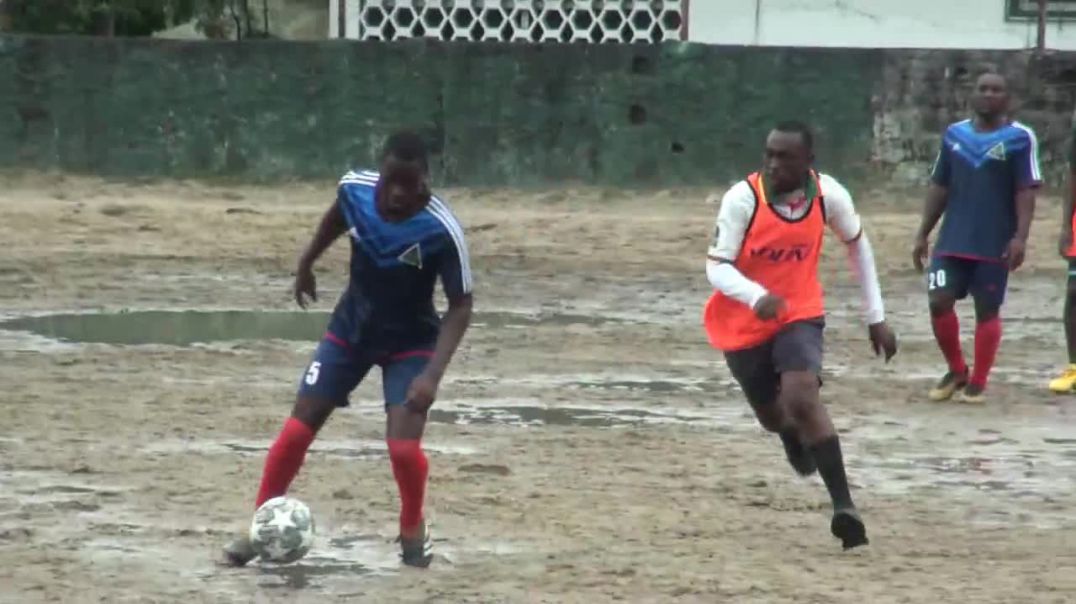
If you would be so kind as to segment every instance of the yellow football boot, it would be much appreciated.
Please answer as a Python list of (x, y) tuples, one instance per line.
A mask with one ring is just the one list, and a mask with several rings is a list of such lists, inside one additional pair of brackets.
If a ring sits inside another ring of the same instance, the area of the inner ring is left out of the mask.
[(1066, 394), (1076, 391), (1076, 364), (1071, 364), (1060, 376), (1050, 381), (1048, 386), (1050, 391), (1059, 394)]

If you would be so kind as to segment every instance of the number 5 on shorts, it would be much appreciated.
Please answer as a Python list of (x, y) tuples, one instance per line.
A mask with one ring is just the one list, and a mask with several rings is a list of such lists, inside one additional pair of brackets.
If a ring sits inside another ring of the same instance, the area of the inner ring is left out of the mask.
[(944, 288), (946, 284), (946, 274), (944, 269), (940, 269), (928, 274), (929, 279), (928, 290), (932, 291), (938, 288)]
[(318, 360), (311, 363), (305, 376), (305, 382), (309, 385), (315, 385), (319, 377), (321, 364)]

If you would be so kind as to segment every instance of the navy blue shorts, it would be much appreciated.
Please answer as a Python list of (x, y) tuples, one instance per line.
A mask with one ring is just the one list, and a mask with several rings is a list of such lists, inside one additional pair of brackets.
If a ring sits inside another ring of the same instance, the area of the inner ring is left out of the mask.
[(927, 276), (928, 292), (943, 291), (950, 293), (956, 300), (962, 300), (970, 294), (980, 304), (1000, 308), (1005, 298), (1009, 269), (1006, 263), (986, 260), (979, 260), (950, 256), (936, 256), (932, 260)]
[(426, 346), (391, 354), (367, 354), (354, 350), (343, 340), (328, 332), (316, 349), (311, 362), (304, 371), (299, 383), (298, 396), (318, 398), (334, 402), (339, 407), (349, 406), (349, 395), (362, 381), (374, 365), (380, 366), (382, 370), (383, 391), (385, 407), (406, 403), (407, 391), (413, 379), (425, 369), (432, 354), (432, 346)]

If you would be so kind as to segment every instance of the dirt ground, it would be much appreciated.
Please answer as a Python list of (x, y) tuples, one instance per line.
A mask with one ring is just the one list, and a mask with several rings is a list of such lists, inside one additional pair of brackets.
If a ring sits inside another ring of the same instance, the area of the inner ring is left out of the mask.
[[(698, 320), (709, 289), (702, 265), (716, 207), (704, 201), (710, 191), (446, 191), (469, 233), (479, 314), (445, 382), (427, 438), (432, 468), (428, 511), (441, 558), (427, 572), (399, 568), (395, 550), (396, 492), (383, 446), (379, 377), (369, 380), (323, 430), (291, 492), (312, 506), (318, 525), (317, 548), (298, 566), (221, 569), (212, 563), (220, 546), (248, 523), (265, 450), (282, 423), (314, 342), (257, 340), (184, 346), (76, 344), (0, 329), (0, 601), (7, 602), (790, 602), (1076, 602), (1076, 400), (1045, 394), (1045, 382), (1065, 359), (1059, 316), (1065, 271), (1055, 252), (1056, 199), (1041, 202), (1029, 266), (1014, 275), (1005, 315), (1005, 338), (985, 408), (926, 403), (924, 393), (943, 368), (930, 336), (921, 279), (909, 268), (908, 243), (918, 212), (913, 195), (860, 195), (878, 258), (890, 319), (901, 339), (902, 352), (889, 366), (871, 357), (859, 319), (858, 291), (832, 238), (823, 271), (830, 305), (825, 398), (840, 429), (855, 495), (870, 529), (871, 546), (845, 554), (828, 532), (828, 499), (819, 478), (799, 479), (788, 469), (777, 441), (754, 424), (718, 353), (708, 348)], [(333, 194), (331, 184), (259, 188), (174, 184), (137, 186), (55, 175), (7, 176), (0, 197), (0, 312), (5, 318), (52, 312), (187, 308), (288, 310), (290, 273), (298, 252)], [(329, 310), (345, 281), (346, 245), (337, 245), (320, 265), (321, 310)], [(971, 351), (970, 308), (964, 306), (965, 350)]]

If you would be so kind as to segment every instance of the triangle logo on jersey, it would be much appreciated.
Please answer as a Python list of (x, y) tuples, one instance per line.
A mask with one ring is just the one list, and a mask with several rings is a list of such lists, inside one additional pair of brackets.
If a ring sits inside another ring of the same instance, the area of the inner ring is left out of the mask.
[(415, 243), (398, 256), (398, 260), (402, 263), (421, 269), (422, 267), (422, 257), (420, 245), (419, 243)]
[(1003, 142), (999, 142), (994, 146), (987, 152), (987, 157), (998, 160), (1004, 161), (1006, 157), (1006, 151), (1005, 146)]

